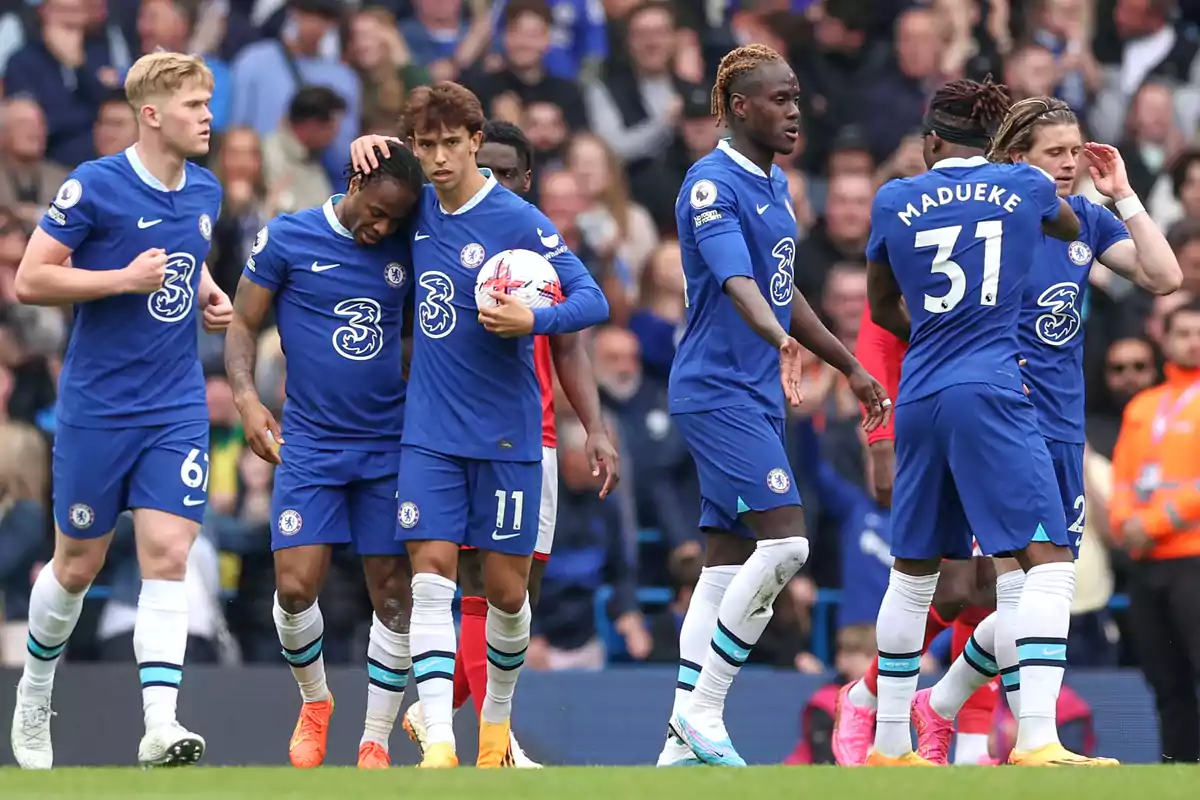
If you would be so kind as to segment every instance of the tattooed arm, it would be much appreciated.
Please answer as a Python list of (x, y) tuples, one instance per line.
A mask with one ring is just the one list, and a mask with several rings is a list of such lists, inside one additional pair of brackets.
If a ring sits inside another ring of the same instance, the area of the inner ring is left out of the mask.
[(243, 276), (240, 281), (235, 295), (233, 317), (225, 335), (225, 368), (241, 418), (246, 439), (255, 454), (270, 463), (280, 464), (279, 447), (283, 442), (280, 426), (272, 414), (261, 402), (254, 379), (260, 327), (273, 302), (274, 292)]

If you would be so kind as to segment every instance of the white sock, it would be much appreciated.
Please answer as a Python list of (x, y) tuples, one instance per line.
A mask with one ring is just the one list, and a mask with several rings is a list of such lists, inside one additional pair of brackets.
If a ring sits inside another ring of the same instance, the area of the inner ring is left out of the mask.
[(417, 573), (412, 580), (413, 608), (410, 629), (410, 642), (412, 653), (413, 673), (430, 742), (447, 742), (453, 745), (455, 741), (452, 725), (453, 711), (453, 679), (456, 650), (456, 633), (452, 612), (452, 604), (456, 590), (454, 582), (433, 573)]
[(693, 690), (689, 712), (721, 717), (726, 696), (734, 678), (749, 656), (771, 617), (776, 596), (806, 561), (809, 553), (809, 543), (803, 536), (759, 541), (754, 552), (740, 568), (730, 583), (720, 604), (716, 626), (700, 675)]
[(994, 640), (995, 612), (981, 621), (968, 641), (962, 653), (953, 663), (947, 672), (932, 689), (930, 696), (930, 704), (935, 713), (948, 720), (953, 720), (961, 708), (974, 692), (994, 678), (999, 673), (994, 654)]
[(1007, 703), (1015, 718), (1019, 718), (1021, 689), (1016, 640), (1018, 621), (1017, 613), (1026, 577), (1024, 571), (1017, 570), (997, 576), (996, 590), (997, 604), (995, 629), (995, 654), (1001, 677), (1001, 682)]
[(1020, 752), (1029, 752), (1058, 741), (1056, 712), (1058, 698), (1065, 670), (1071, 606), (1074, 592), (1075, 566), (1074, 562), (1057, 562), (1033, 567), (1028, 571), (1018, 613), (1017, 647), (1020, 660), (1021, 703), (1016, 750)]
[(68, 639), (76, 626), (87, 590), (73, 594), (64, 589), (55, 576), (52, 561), (43, 567), (31, 589), (28, 625), (27, 648), (22, 683), (26, 690), (47, 695), (51, 693), (56, 667)]
[(527, 596), (520, 610), (514, 614), (507, 613), (489, 604), (486, 620), (487, 664), (487, 688), (481, 711), (482, 717), (490, 723), (502, 723), (510, 718), (515, 687), (523, 664), (530, 637), (531, 610)]
[(188, 603), (184, 581), (143, 579), (138, 601), (133, 641), (142, 687), (145, 723), (147, 730), (176, 721), (179, 686), (181, 682), (188, 635)]
[(296, 614), (290, 614), (283, 610), (276, 593), (274, 597), (273, 615), (284, 658), (288, 663), (297, 682), (303, 702), (316, 702), (328, 700), (330, 695), (327, 687), (323, 657), (323, 621), (318, 602), (314, 602), (310, 607)]
[(847, 698), (851, 704), (857, 707), (875, 710), (878, 704), (877, 698), (869, 689), (864, 680), (859, 679), (853, 684), (847, 694)]
[(706, 658), (716, 627), (719, 608), (727, 589), (741, 567), (734, 565), (703, 568), (692, 596), (680, 630), (679, 639), (680, 659), (672, 715), (683, 712), (687, 707)]
[(876, 627), (879, 653), (878, 706), (874, 749), (883, 755), (894, 758), (906, 755), (912, 751), (910, 728), (910, 707), (916, 691), (920, 667), (920, 660), (928, 613), (938, 581), (938, 573), (915, 577), (892, 569), (887, 590), (881, 604)]
[(375, 742), (388, 751), (390, 737), (403, 700), (411, 662), (409, 643), (409, 634), (390, 631), (377, 616), (373, 615), (367, 654), (369, 684), (363, 736), (359, 743)]
[(954, 765), (965, 765), (970, 766), (979, 765), (982, 759), (990, 758), (989, 735), (977, 733), (971, 734), (958, 733), (955, 738), (955, 745), (953, 761)]

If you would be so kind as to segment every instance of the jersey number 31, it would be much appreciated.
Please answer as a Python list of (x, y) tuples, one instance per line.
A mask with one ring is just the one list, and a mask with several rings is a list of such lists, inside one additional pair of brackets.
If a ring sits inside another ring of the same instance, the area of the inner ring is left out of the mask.
[[(924, 295), (924, 307), (927, 312), (935, 314), (947, 313), (956, 307), (963, 299), (966, 293), (967, 279), (963, 268), (950, 258), (964, 226), (958, 225), (916, 232), (914, 245), (917, 249), (937, 247), (931, 268), (931, 273), (945, 275), (950, 283), (949, 291), (940, 296)], [(984, 239), (984, 253), (980, 303), (986, 306), (995, 306), (997, 299), (1001, 261), (1003, 223), (999, 220), (985, 220), (978, 223), (975, 230), (975, 238)]]

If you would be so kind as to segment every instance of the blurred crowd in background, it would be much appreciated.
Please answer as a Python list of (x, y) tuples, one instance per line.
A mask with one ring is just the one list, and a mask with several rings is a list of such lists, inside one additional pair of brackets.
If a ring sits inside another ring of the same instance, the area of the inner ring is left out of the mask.
[[(702, 564), (696, 471), (667, 411), (666, 382), (686, 312), (672, 205), (685, 171), (723, 136), (710, 110), (710, 89), (721, 56), (737, 44), (759, 41), (787, 55), (802, 85), (803, 135), (794, 155), (778, 160), (789, 180), (798, 226), (797, 287), (847, 345), (854, 347), (866, 300), (864, 253), (874, 189), (889, 179), (923, 172), (920, 125), (927, 98), (944, 80), (991, 75), (1009, 85), (1013, 99), (1053, 93), (1072, 104), (1091, 139), (1119, 146), (1135, 189), (1168, 235), (1183, 268), (1184, 290), (1156, 300), (1097, 264), (1085, 299), (1089, 453), (1087, 529), (1070, 653), (1078, 665), (1132, 664), (1120, 602), (1129, 556), (1108, 544), (1104, 506), (1112, 490), (1109, 463), (1126, 401), (1160, 379), (1159, 341), (1164, 313), (1200, 295), (1200, 8), (1198, 0), (551, 0), (214, 0), (4, 0), (0, 10), (0, 383), (0, 520), (1, 662), (21, 663), (29, 583), (52, 552), (48, 459), (55, 429), (55, 387), (70, 326), (70, 311), (18, 305), (12, 283), (27, 237), (69, 170), (84, 160), (119, 153), (136, 139), (136, 118), (119, 87), (135, 58), (159, 48), (204, 54), (214, 72), (214, 147), (207, 160), (226, 188), (208, 264), (231, 296), (257, 231), (274, 215), (320, 204), (344, 186), (349, 142), (363, 132), (394, 134), (407, 90), (430, 81), (454, 79), (476, 91), (490, 116), (520, 124), (536, 150), (532, 196), (595, 276), (608, 297), (613, 319), (588, 337), (602, 398), (625, 460), (620, 491), (601, 502), (583, 450), (584, 434), (568, 403), (559, 399), (560, 502), (557, 537), (528, 659), (531, 668), (548, 668), (557, 653), (594, 653), (571, 662), (601, 668), (606, 661), (675, 662), (678, 629)], [(808, 368), (805, 407), (789, 421), (789, 442), (815, 548), (806, 569), (783, 594), (752, 662), (856, 678), (874, 652), (873, 624), (890, 568), (888, 510), (874, 503), (865, 480), (859, 409), (840, 376), (815, 360)], [(270, 607), (274, 584), (269, 532), (272, 468), (247, 450), (222, 364), (220, 338), (201, 336), (212, 429), (208, 519), (192, 557), (189, 662), (281, 662)], [(67, 656), (75, 660), (129, 660), (139, 579), (131, 530), (124, 522)], [(357, 558), (339, 553), (321, 598), (328, 663), (361, 662), (370, 613)], [(264, 401), (280, 406), (285, 375), (277, 335), (270, 329), (261, 338), (258, 381)], [(602, 575), (569, 569), (575, 546), (590, 547), (600, 530), (609, 544)], [(1100, 200), (1082, 169), (1078, 191)]]

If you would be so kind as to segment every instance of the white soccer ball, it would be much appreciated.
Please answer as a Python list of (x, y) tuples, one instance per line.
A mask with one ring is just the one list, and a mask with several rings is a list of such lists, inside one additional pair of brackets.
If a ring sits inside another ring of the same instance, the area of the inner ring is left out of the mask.
[(493, 291), (511, 295), (530, 308), (543, 308), (555, 305), (563, 299), (558, 275), (552, 264), (541, 255), (527, 250), (515, 249), (501, 252), (493, 256), (482, 266), (477, 274), (475, 292), (477, 307), (481, 309), (495, 307), (498, 303), (488, 294)]

